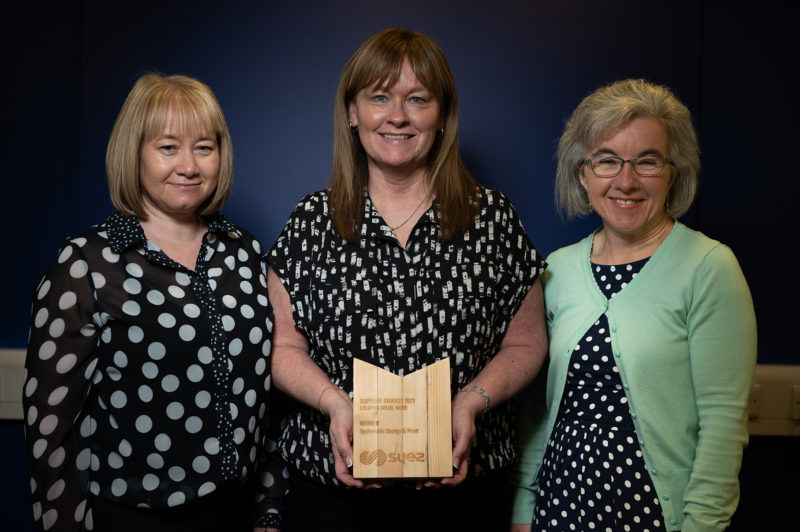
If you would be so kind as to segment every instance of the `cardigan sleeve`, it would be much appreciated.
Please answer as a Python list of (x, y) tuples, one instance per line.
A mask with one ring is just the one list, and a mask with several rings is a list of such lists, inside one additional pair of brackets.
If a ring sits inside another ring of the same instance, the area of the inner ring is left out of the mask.
[(549, 434), (546, 433), (548, 414), (546, 403), (547, 368), (546, 364), (531, 384), (520, 394), (518, 438), (519, 458), (512, 479), (514, 487), (512, 506), (512, 524), (528, 524), (532, 522), (538, 489), (536, 481)]
[(738, 474), (744, 445), (748, 442), (747, 421), (749, 396), (756, 363), (756, 321), (749, 289), (736, 259), (729, 248), (718, 244), (706, 255), (693, 281), (693, 299), (688, 318), (689, 349), (692, 379), (696, 397), (699, 422), (696, 452), (688, 485), (684, 494), (684, 532), (723, 530), (729, 523), (739, 498)]

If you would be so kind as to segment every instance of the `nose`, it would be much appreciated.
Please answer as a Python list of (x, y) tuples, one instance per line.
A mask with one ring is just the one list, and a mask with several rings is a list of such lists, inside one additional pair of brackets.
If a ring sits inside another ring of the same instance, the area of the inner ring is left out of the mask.
[(615, 186), (619, 189), (625, 191), (636, 188), (639, 184), (638, 176), (634, 170), (631, 161), (624, 161), (620, 172), (615, 179)]
[(405, 104), (401, 99), (397, 98), (392, 100), (392, 103), (389, 116), (389, 122), (396, 126), (405, 125), (408, 121), (408, 116)]
[(180, 175), (187, 177), (192, 177), (198, 173), (198, 167), (194, 152), (190, 149), (181, 150), (181, 154), (176, 164), (177, 164), (176, 172)]

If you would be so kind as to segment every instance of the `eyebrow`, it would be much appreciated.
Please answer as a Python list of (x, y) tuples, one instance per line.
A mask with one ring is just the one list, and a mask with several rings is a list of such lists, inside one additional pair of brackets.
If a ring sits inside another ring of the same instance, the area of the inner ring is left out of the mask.
[[(599, 156), (604, 155), (610, 155), (614, 156), (622, 158), (622, 157), (613, 150), (609, 148), (601, 147), (594, 151), (591, 155), (591, 157)], [(639, 157), (649, 155), (658, 155), (661, 157), (666, 157), (657, 150), (655, 149), (646, 149), (633, 157)]]

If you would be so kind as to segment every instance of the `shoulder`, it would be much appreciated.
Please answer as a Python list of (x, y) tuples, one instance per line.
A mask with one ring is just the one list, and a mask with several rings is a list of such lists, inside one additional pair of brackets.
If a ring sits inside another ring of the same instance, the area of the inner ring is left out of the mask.
[(209, 230), (226, 241), (233, 243), (241, 248), (247, 249), (251, 249), (260, 256), (264, 253), (263, 247), (261, 243), (254, 235), (244, 228), (233, 222), (224, 215), (219, 213), (208, 218)]
[(727, 245), (720, 242), (686, 226), (679, 222), (676, 222), (671, 235), (664, 244), (669, 244), (664, 251), (670, 252), (663, 255), (670, 256), (672, 261), (688, 266), (721, 266), (733, 264), (739, 265), (732, 251)]
[(327, 188), (309, 194), (305, 196), (298, 202), (293, 211), (292, 217), (306, 215), (327, 214), (329, 207), (329, 201)]
[(576, 242), (558, 249), (550, 254), (546, 259), (550, 270), (558, 266), (562, 266), (567, 264), (580, 263), (580, 258), (587, 253), (587, 247), (590, 247), (593, 236), (593, 233)]
[(509, 198), (502, 192), (482, 185), (478, 185), (478, 196), (479, 208), (482, 212), (486, 210), (505, 211), (514, 211), (513, 206)]

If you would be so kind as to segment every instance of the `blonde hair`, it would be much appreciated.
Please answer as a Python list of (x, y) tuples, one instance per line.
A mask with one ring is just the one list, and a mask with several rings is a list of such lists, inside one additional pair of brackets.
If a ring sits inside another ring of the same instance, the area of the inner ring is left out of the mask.
[(359, 47), (343, 68), (335, 100), (334, 121), (333, 166), (329, 183), (329, 196), (333, 228), (346, 240), (355, 243), (360, 241), (361, 223), (368, 179), (367, 158), (357, 134), (349, 125), (348, 108), (360, 90), (376, 85), (389, 88), (398, 82), (404, 61), (408, 62), (415, 75), (437, 100), (443, 120), (443, 130), (434, 143), (428, 158), (428, 170), (440, 215), (440, 240), (447, 241), (460, 232), (465, 232), (472, 224), (476, 209), (477, 186), (461, 161), (458, 146), (458, 101), (455, 83), (444, 53), (436, 43), (425, 35), (399, 28), (385, 30), (370, 37)]
[(698, 139), (692, 124), (690, 112), (667, 87), (654, 84), (642, 79), (625, 79), (600, 88), (585, 97), (575, 110), (566, 125), (558, 146), (558, 165), (555, 183), (556, 205), (570, 217), (586, 214), (592, 210), (587, 193), (580, 183), (580, 174), (587, 151), (616, 132), (621, 127), (637, 117), (654, 118), (662, 124), (667, 133), (673, 181), (666, 200), (665, 209), (668, 216), (676, 218), (688, 211), (696, 193), (700, 168)]
[(230, 135), (222, 110), (214, 94), (207, 85), (190, 77), (179, 75), (166, 76), (150, 72), (139, 78), (128, 95), (117, 118), (110, 136), (106, 156), (106, 172), (111, 201), (116, 209), (127, 215), (135, 214), (142, 219), (146, 219), (139, 177), (140, 150), (144, 140), (162, 134), (168, 116), (172, 119), (177, 130), (184, 132), (202, 131), (215, 134), (220, 156), (220, 163), (217, 188), (199, 210), (200, 215), (214, 214), (221, 209), (231, 191), (233, 180), (233, 159)]

